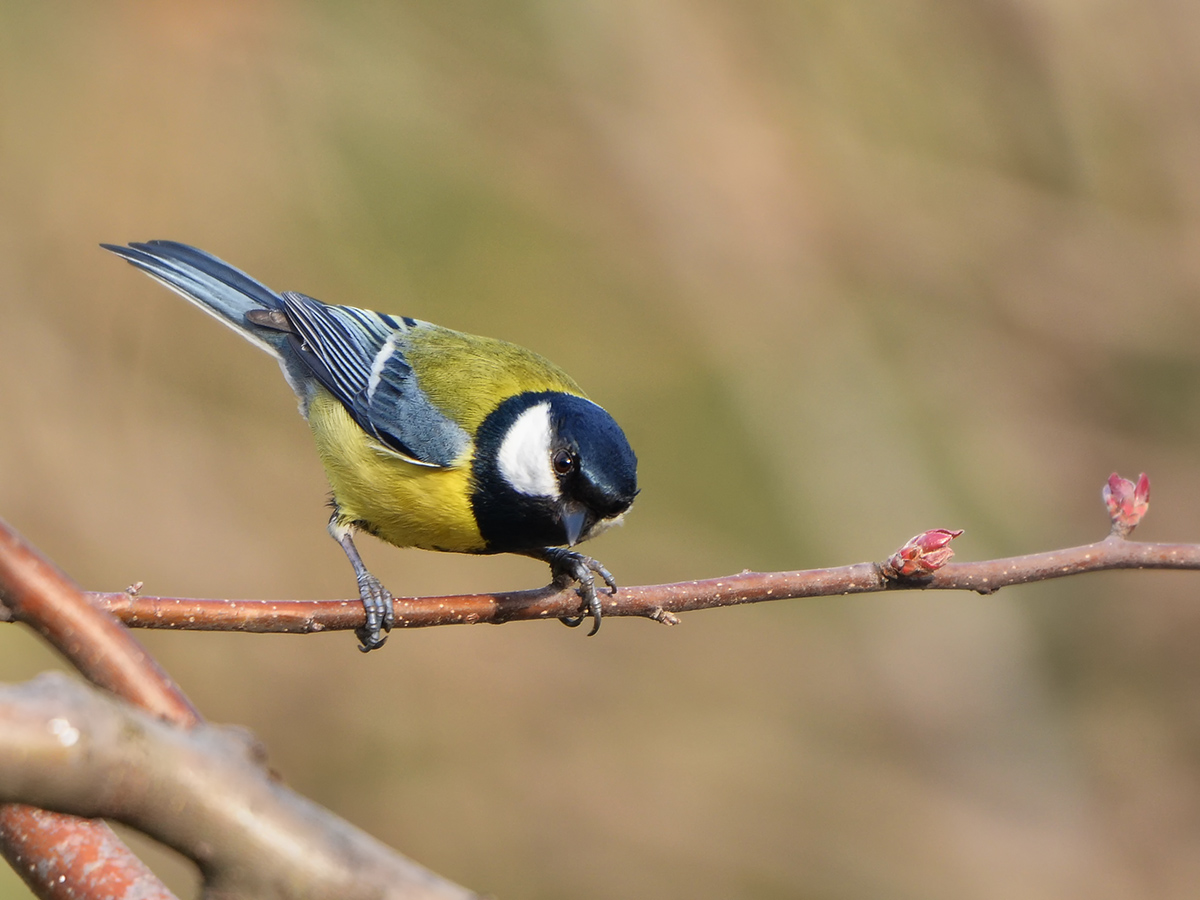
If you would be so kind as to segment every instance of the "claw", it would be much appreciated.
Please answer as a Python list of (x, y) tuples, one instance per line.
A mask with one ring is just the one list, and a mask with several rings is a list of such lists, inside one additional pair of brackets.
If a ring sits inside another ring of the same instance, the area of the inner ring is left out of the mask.
[(564, 588), (573, 582), (579, 583), (578, 591), (588, 612), (576, 617), (561, 617), (560, 621), (569, 627), (578, 627), (588, 615), (593, 619), (593, 625), (587, 636), (596, 635), (601, 624), (602, 608), (596, 593), (594, 573), (602, 578), (612, 595), (616, 593), (617, 585), (612, 575), (604, 566), (594, 559), (574, 551), (561, 548), (547, 548), (538, 555), (550, 564), (554, 584)]
[(359, 588), (366, 618), (364, 625), (354, 630), (360, 642), (359, 650), (365, 653), (383, 646), (387, 640), (386, 632), (390, 632), (394, 624), (394, 607), (393, 598), (384, 586), (372, 575), (366, 572), (364, 577), (359, 577)]

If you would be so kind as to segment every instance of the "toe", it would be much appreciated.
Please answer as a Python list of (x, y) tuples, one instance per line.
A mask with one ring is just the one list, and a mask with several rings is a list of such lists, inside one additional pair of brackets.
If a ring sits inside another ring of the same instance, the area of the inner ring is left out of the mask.
[(390, 594), (376, 578), (369, 576), (359, 580), (360, 597), (363, 604), (365, 617), (364, 625), (354, 631), (360, 642), (360, 650), (367, 652), (382, 646), (387, 640), (386, 632), (390, 632), (394, 624), (394, 603)]

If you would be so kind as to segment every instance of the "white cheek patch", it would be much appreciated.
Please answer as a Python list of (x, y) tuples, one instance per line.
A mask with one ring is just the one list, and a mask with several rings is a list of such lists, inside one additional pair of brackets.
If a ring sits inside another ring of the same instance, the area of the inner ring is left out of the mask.
[(498, 455), (498, 467), (502, 476), (513, 489), (524, 495), (557, 499), (560, 493), (557, 480), (554, 475), (550, 461), (551, 429), (548, 403), (544, 402), (529, 408), (519, 415), (510, 427), (501, 444)]

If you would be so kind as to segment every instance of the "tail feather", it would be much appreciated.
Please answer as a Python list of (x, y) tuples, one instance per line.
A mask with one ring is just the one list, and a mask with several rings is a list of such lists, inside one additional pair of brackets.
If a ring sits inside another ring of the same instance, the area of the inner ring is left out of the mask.
[(275, 356), (281, 357), (283, 338), (279, 332), (257, 326), (247, 318), (247, 313), (259, 309), (280, 310), (284, 304), (278, 294), (240, 270), (199, 249), (178, 242), (155, 240), (144, 243), (132, 243), (127, 246), (100, 244), (104, 248), (123, 258), (232, 328), (245, 338)]

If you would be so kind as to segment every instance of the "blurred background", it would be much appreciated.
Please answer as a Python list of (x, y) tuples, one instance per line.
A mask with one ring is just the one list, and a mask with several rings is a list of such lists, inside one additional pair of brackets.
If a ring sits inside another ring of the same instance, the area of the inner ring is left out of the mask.
[[(207, 597), (330, 598), (355, 595), (351, 569), (324, 529), (326, 484), (294, 402), (273, 361), (96, 245), (164, 237), (199, 244), (279, 288), (513, 340), (563, 364), (624, 426), (640, 458), (643, 492), (625, 527), (588, 546), (626, 584), (878, 560), (927, 527), (963, 528), (959, 559), (979, 559), (1091, 542), (1108, 531), (1098, 491), (1111, 471), (1150, 473), (1155, 493), (1143, 540), (1200, 541), (1200, 8), (1177, 2), (714, 0), (386, 3), (275, 2), (3, 3), (0, 28), (0, 513), (86, 588)], [(1099, 574), (984, 596), (916, 593), (789, 602), (689, 614), (678, 628), (614, 619), (593, 640), (549, 622), (408, 631), (365, 658), (349, 633), (308, 637), (138, 633), (210, 719), (252, 728), (288, 783), (441, 874), (501, 898), (1187, 898), (1200, 891), (1200, 585), (1195, 574)], [(540, 586), (547, 571), (535, 561), (404, 552), (364, 539), (366, 562), (395, 593), (421, 594)], [(0, 680), (19, 681), (60, 663), (27, 630), (0, 626)], [(196, 890), (188, 865), (141, 840), (137, 844), (185, 897)], [(0, 899), (29, 896), (4, 868)]]

